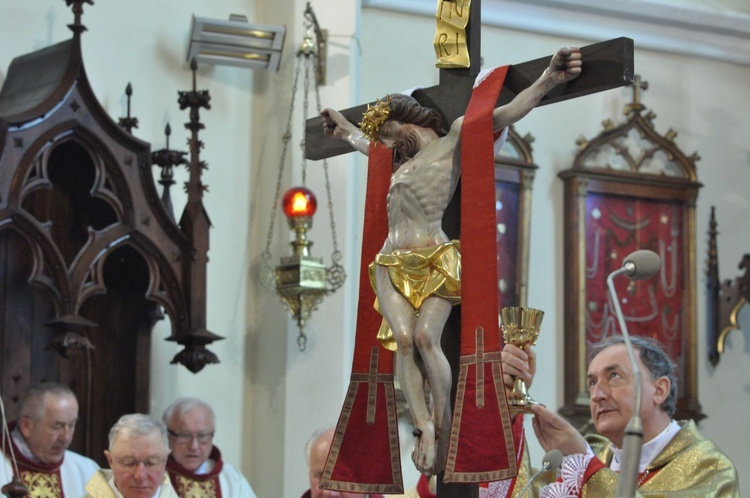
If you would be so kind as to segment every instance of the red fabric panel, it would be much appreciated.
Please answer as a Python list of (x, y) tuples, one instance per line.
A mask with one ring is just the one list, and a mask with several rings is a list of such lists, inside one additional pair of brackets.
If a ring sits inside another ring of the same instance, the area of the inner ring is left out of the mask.
[[(389, 440), (387, 436), (389, 429), (387, 415), (386, 399), (383, 384), (379, 382), (376, 406), (376, 416), (374, 425), (367, 425), (368, 383), (360, 383), (357, 387), (353, 408), (345, 430), (349, 436), (344, 438), (338, 450), (338, 456), (336, 465), (330, 479), (336, 481), (364, 484), (376, 483), (381, 484), (392, 484), (393, 480), (391, 464)], [(356, 436), (361, 434), (368, 434), (365, 438)]]
[[(471, 482), (492, 481), (515, 476), (517, 472), (510, 426), (510, 417), (505, 396), (499, 359), (491, 361), (484, 354), (501, 351), (498, 319), (497, 253), (496, 234), (495, 185), (492, 116), (508, 67), (494, 69), (474, 90), (463, 123), (461, 135), (462, 187), (461, 198), (462, 292), (461, 366), (452, 426), (445, 480), (453, 482)], [(482, 346), (481, 351), (476, 351), (478, 330), (482, 329)], [(484, 374), (481, 384), (477, 383), (477, 368)]]
[(461, 166), (462, 170), (461, 213), (462, 283), (462, 311), (461, 356), (474, 353), (475, 330), (481, 326), (485, 331), (486, 351), (500, 351), (500, 340), (497, 305), (498, 301), (495, 187), (492, 114), (509, 66), (505, 66), (496, 69), (474, 90), (465, 115), (461, 133)]
[[(491, 481), (514, 476), (516, 471), (513, 441), (507, 439), (513, 435), (510, 429), (506, 435), (501, 410), (507, 410), (504, 393), (497, 393), (493, 376), (492, 363), (487, 362), (482, 365), (484, 369), (484, 404), (481, 408), (477, 406), (476, 364), (462, 365), (461, 381), (464, 377), (466, 381), (464, 393), (456, 402), (452, 432), (458, 430), (460, 437), (456, 438), (456, 445), (452, 437), (448, 466), (444, 480), (452, 482), (474, 482)], [(508, 471), (506, 475), (501, 477), (493, 474)], [(455, 450), (455, 466), (451, 464)]]
[[(369, 280), (368, 266), (382, 247), (388, 235), (387, 198), (393, 166), (393, 152), (382, 144), (372, 142), (370, 148), (369, 155), (367, 189), (365, 203), (364, 225), (359, 284), (359, 294), (354, 355), (352, 372), (366, 373), (369, 369), (370, 351), (373, 346), (379, 346), (376, 336), (383, 317), (373, 307), (376, 297)], [(383, 348), (380, 358), (379, 373), (392, 373), (392, 355)]]
[(498, 280), (505, 279), (506, 289), (498, 289), (498, 309), (508, 306), (515, 306), (519, 304), (517, 297), (517, 280), (519, 229), (520, 220), (519, 218), (522, 186), (518, 183), (501, 181), (497, 180), (495, 184), (499, 205), (496, 210), (496, 223), (504, 225), (505, 229), (503, 233), (496, 231)]
[(436, 494), (430, 492), (430, 486), (429, 482), (430, 478), (422, 473), (418, 482), (416, 488), (419, 498), (437, 498)]
[(639, 281), (632, 281), (626, 278), (615, 279), (614, 283), (630, 334), (656, 339), (662, 343), (667, 354), (678, 363), (681, 382), (687, 361), (685, 350), (689, 339), (688, 329), (689, 296), (686, 288), (683, 267), (686, 218), (679, 202), (615, 195), (590, 193), (586, 199), (586, 298), (587, 306), (586, 329), (587, 353), (590, 346), (615, 333), (622, 333), (611, 304), (606, 282), (607, 275), (621, 267), (623, 258), (635, 250), (650, 249), (662, 258), (662, 267), (654, 277)]
[[(393, 374), (393, 353), (382, 348), (376, 337), (382, 318), (374, 308), (375, 293), (370, 284), (368, 268), (388, 236), (387, 213), (387, 197), (392, 171), (392, 151), (378, 143), (372, 143), (370, 147), (363, 238), (354, 358), (352, 368), (352, 377), (321, 482), (321, 488), (368, 493), (403, 493), (395, 399), (392, 377), (378, 380), (376, 386), (374, 421), (371, 425), (367, 423), (369, 385), (367, 381), (362, 381), (362, 374)], [(370, 364), (373, 348), (377, 348), (379, 352), (376, 372), (370, 372)]]

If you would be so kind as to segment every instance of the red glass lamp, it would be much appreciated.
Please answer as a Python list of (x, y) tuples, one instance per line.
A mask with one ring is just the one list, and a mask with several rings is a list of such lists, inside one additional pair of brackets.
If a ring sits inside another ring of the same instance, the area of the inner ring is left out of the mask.
[(284, 194), (282, 201), (282, 207), (287, 218), (307, 217), (311, 217), (315, 214), (317, 207), (317, 200), (312, 191), (304, 187), (292, 187)]
[(294, 256), (298, 258), (311, 256), (309, 250), (313, 243), (307, 239), (307, 232), (312, 226), (312, 217), (316, 211), (317, 207), (317, 200), (313, 192), (305, 187), (291, 187), (284, 195), (282, 199), (282, 208), (287, 218), (290, 228), (295, 231), (296, 237), (295, 241), (291, 242), (293, 250)]

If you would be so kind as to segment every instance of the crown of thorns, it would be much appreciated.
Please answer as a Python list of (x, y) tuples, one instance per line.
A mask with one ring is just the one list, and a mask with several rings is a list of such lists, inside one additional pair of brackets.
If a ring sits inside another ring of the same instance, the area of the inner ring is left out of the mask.
[(362, 122), (358, 124), (362, 132), (370, 141), (377, 141), (379, 128), (388, 118), (391, 111), (391, 99), (389, 95), (383, 100), (378, 99), (377, 102), (373, 105), (368, 104), (367, 109), (363, 114)]

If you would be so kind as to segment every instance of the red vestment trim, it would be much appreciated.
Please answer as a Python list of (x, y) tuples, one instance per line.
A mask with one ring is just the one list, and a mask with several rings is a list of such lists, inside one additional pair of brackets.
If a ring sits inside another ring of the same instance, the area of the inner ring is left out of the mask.
[(371, 143), (369, 154), (367, 187), (362, 250), (354, 357), (350, 382), (319, 488), (362, 493), (403, 493), (403, 483), (401, 470), (397, 415), (393, 382), (393, 354), (382, 347), (376, 337), (383, 317), (374, 309), (375, 293), (370, 284), (368, 266), (375, 258), (388, 236), (387, 198), (393, 166), (392, 151), (379, 143)]
[(592, 458), (587, 467), (581, 482), (581, 489), (583, 488), (583, 484), (597, 472), (603, 468), (609, 467), (604, 463), (597, 457)]
[(462, 178), (461, 207), (462, 281), (461, 355), (458, 386), (452, 423), (450, 444), (444, 482), (472, 482), (493, 481), (514, 477), (517, 473), (510, 417), (502, 377), (497, 304), (498, 300), (493, 119), (493, 112), (508, 69), (506, 65), (495, 69), (474, 88), (461, 129), (461, 172)]

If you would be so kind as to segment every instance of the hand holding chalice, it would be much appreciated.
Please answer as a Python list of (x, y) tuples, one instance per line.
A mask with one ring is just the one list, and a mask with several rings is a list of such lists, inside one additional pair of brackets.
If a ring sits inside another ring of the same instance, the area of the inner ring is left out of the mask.
[[(501, 325), (504, 341), (523, 349), (526, 344), (535, 345), (539, 334), (544, 312), (537, 309), (525, 307), (506, 307), (501, 309)], [(512, 414), (531, 413), (530, 406), (539, 403), (531, 398), (522, 379), (515, 377), (512, 390), (508, 397), (508, 404)]]

